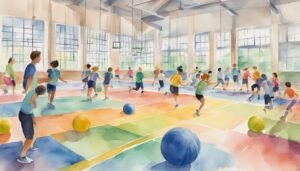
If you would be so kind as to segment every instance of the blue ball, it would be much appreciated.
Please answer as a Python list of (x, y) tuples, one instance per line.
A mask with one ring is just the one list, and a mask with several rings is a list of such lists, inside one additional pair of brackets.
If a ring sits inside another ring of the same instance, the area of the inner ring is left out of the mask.
[(161, 143), (161, 152), (164, 158), (170, 163), (176, 166), (184, 166), (192, 163), (197, 157), (200, 151), (200, 141), (196, 135), (188, 129), (184, 128), (174, 128), (167, 132), (164, 136)]
[(129, 115), (134, 113), (135, 111), (134, 107), (133, 106), (129, 104), (125, 104), (123, 107), (123, 111), (124, 113)]

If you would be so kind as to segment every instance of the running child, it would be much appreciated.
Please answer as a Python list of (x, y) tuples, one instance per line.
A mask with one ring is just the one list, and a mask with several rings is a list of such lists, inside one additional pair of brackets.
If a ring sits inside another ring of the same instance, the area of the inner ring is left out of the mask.
[(153, 87), (155, 83), (158, 79), (158, 77), (160, 73), (160, 69), (156, 66), (153, 72), (154, 76), (154, 79), (152, 83), (152, 85)]
[(218, 84), (221, 84), (223, 88), (223, 90), (225, 90), (223, 77), (223, 73), (221, 68), (218, 68), (217, 77), (217, 84), (212, 88), (214, 89), (220, 85)]
[(261, 76), (261, 74), (256, 66), (254, 66), (252, 67), (253, 71), (251, 78), (253, 79), (254, 83), (251, 87), (252, 94), (248, 99), (248, 101), (251, 101), (254, 96), (256, 95), (258, 96), (258, 100), (260, 100), (260, 87), (261, 89), (260, 85), (262, 81)]
[[(139, 66), (138, 71), (136, 74), (136, 87), (134, 88), (132, 88), (133, 90), (138, 91), (139, 91), (140, 87), (141, 88), (141, 92), (143, 95), (144, 91), (144, 87), (143, 82), (144, 75), (142, 71), (142, 67), (140, 67)], [(131, 92), (131, 87), (130, 89), (129, 87), (129, 93)]]
[(199, 76), (199, 80), (200, 79), (202, 80), (195, 86), (196, 90), (195, 95), (197, 99), (198, 100), (199, 100), (201, 104), (200, 105), (198, 109), (197, 109), (195, 114), (198, 116), (200, 116), (200, 112), (203, 107), (204, 107), (205, 103), (205, 99), (203, 94), (205, 89), (208, 85), (208, 83), (209, 75), (205, 73), (201, 76)]
[(274, 95), (271, 80), (270, 82), (265, 74), (262, 74), (261, 77), (262, 81), (260, 85), (263, 88), (264, 92), (264, 103), (265, 101), (264, 111), (266, 112), (267, 109), (271, 110), (272, 108), (273, 110), (273, 105), (272, 100), (274, 97)]
[[(16, 83), (15, 80), (15, 75), (13, 67), (14, 63), (15, 65), (15, 60), (12, 56), (10, 59), (9, 57), (8, 64), (6, 66), (5, 74), (3, 80), (4, 78), (4, 84), (5, 82), (6, 86), (12, 86), (12, 93), (14, 96), (15, 92)], [(4, 94), (7, 94), (8, 90), (7, 92), (7, 87), (5, 87), (4, 90)]]
[(170, 80), (171, 85), (170, 86), (170, 91), (173, 96), (175, 103), (175, 108), (179, 107), (179, 105), (177, 99), (179, 95), (179, 87), (182, 86), (187, 86), (188, 84), (188, 82), (183, 82), (182, 80), (183, 70), (181, 66), (177, 68), (177, 70), (178, 72), (171, 77)]
[(280, 82), (278, 76), (276, 72), (272, 73), (272, 78), (273, 92), (276, 94), (280, 94), (279, 87)]
[(131, 88), (131, 82), (133, 81), (133, 77), (134, 71), (130, 68), (132, 67), (128, 67), (127, 76), (129, 80), (129, 88)]
[(160, 73), (158, 77), (159, 82), (159, 86), (161, 87), (158, 88), (158, 92), (159, 91), (164, 88), (164, 85), (165, 75), (163, 70), (160, 70)]
[(284, 118), (285, 117), (289, 114), (288, 113), (292, 111), (293, 106), (298, 102), (299, 96), (296, 91), (292, 88), (292, 86), (290, 82), (286, 82), (285, 84), (285, 88), (283, 94), (283, 98), (286, 98), (287, 97), (291, 102), (287, 105), (286, 110), (284, 114)]
[(103, 83), (104, 89), (105, 100), (109, 99), (108, 96), (108, 92), (109, 86), (113, 77), (112, 70), (113, 70), (112, 67), (109, 67), (107, 72), (104, 73), (104, 79)]
[(119, 83), (120, 81), (120, 70), (118, 66), (115, 70), (115, 77), (118, 81)]
[(49, 81), (47, 85), (48, 101), (48, 105), (52, 107), (54, 107), (53, 102), (55, 95), (56, 91), (56, 87), (58, 83), (58, 80), (60, 80), (65, 83), (67, 83), (67, 81), (63, 80), (63, 78), (61, 76), (61, 72), (56, 68), (60, 65), (59, 64), (58, 60), (55, 60), (50, 63), (51, 69), (47, 69)]
[(197, 77), (197, 75), (199, 71), (198, 67), (194, 67), (196, 68), (192, 70), (189, 75), (190, 76), (192, 81), (190, 85), (190, 86), (194, 87), (196, 83)]
[(240, 72), (238, 68), (237, 69), (237, 64), (233, 64), (232, 67), (233, 67), (231, 72), (233, 77), (234, 86), (234, 90), (235, 92), (238, 87), (239, 85), (239, 72)]
[(93, 66), (91, 70), (92, 70), (91, 74), (89, 78), (88, 85), (88, 94), (87, 92), (88, 100), (90, 100), (91, 102), (92, 98), (92, 93), (94, 90), (94, 97), (98, 96), (96, 89), (97, 78), (98, 79), (100, 78), (98, 73), (99, 67), (97, 66)]
[(88, 82), (90, 74), (91, 74), (91, 69), (90, 71), (91, 65), (89, 64), (87, 64), (85, 69), (83, 70), (81, 74), (81, 78), (83, 83), (83, 89), (86, 89), (86, 86)]
[(225, 72), (224, 73), (224, 84), (226, 89), (228, 89), (229, 85), (230, 75), (230, 67), (227, 67)]
[(32, 163), (34, 161), (30, 158), (26, 156), (28, 151), (31, 147), (34, 141), (34, 125), (36, 125), (36, 121), (34, 117), (33, 109), (37, 107), (37, 99), (40, 95), (44, 95), (46, 90), (45, 86), (39, 85), (41, 86), (37, 86), (34, 90), (29, 90), (25, 97), (24, 97), (23, 101), (21, 105), (21, 108), (19, 112), (19, 119), (21, 123), (22, 130), (25, 137), (25, 141), (23, 145), (21, 153), (17, 160), (19, 163), (26, 164)]
[(248, 69), (249, 68), (244, 68), (243, 71), (242, 81), (242, 85), (240, 89), (240, 91), (243, 91), (243, 86), (246, 85), (247, 91), (248, 94), (249, 90), (249, 81), (250, 73)]

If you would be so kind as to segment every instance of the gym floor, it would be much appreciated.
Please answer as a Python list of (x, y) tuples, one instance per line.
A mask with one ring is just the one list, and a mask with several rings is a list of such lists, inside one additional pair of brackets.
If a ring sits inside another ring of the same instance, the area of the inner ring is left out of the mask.
[[(36, 111), (37, 119), (36, 134), (37, 138), (35, 145), (39, 150), (30, 152), (29, 156), (34, 159), (34, 163), (27, 165), (20, 165), (16, 161), (21, 149), (21, 141), (24, 140), (17, 114), (23, 95), (11, 96), (0, 96), (0, 117), (8, 117), (11, 121), (11, 134), (0, 135), (0, 170), (34, 170), (38, 171), (55, 170), (112, 170), (116, 171), (147, 170), (163, 170), (167, 168), (171, 170), (193, 170), (197, 171), (230, 170), (280, 170), (297, 171), (300, 167), (300, 124), (300, 103), (296, 106), (288, 117), (286, 122), (279, 119), (283, 112), (286, 101), (278, 99), (273, 110), (265, 114), (262, 105), (259, 101), (251, 103), (246, 101), (248, 94), (244, 93), (223, 92), (218, 90), (208, 92), (206, 98), (206, 105), (200, 117), (194, 117), (194, 113), (199, 104), (194, 96), (194, 92), (188, 88), (182, 89), (179, 98), (180, 107), (175, 110), (172, 96), (164, 96), (164, 92), (158, 92), (156, 88), (146, 83), (146, 92), (142, 95), (136, 92), (128, 93), (126, 83), (115, 83), (110, 92), (110, 100), (103, 101), (102, 94), (91, 102), (86, 101), (86, 92), (82, 91), (80, 83), (74, 82), (67, 85), (60, 85), (57, 92), (57, 97), (54, 102), (56, 109), (47, 108), (47, 97), (40, 97)], [(188, 168), (173, 168), (165, 162), (160, 152), (161, 136), (173, 127), (186, 127), (196, 133), (201, 142), (201, 151), (196, 161)], [(92, 128), (84, 133), (76, 133), (72, 127), (72, 119), (79, 114), (85, 115), (90, 119)], [(254, 134), (248, 131), (247, 124), (248, 118), (254, 115), (264, 117), (266, 129), (260, 134)], [(126, 103), (130, 103), (135, 106), (136, 112), (132, 115), (126, 115), (122, 113), (122, 106)]]

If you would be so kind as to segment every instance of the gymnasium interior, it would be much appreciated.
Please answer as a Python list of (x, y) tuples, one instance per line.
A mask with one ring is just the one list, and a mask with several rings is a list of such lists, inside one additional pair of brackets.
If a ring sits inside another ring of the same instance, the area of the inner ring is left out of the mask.
[[(83, 170), (96, 171), (300, 171), (300, 103), (298, 94), (300, 89), (300, 0), (0, 0), (0, 165), (0, 171), (79, 171)], [(36, 85), (31, 84), (36, 80)]]

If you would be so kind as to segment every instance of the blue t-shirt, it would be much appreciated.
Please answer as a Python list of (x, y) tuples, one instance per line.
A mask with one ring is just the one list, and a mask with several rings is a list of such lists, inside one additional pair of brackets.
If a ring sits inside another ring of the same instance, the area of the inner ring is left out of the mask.
[(232, 75), (234, 76), (238, 76), (239, 75), (239, 71), (238, 68), (232, 68)]
[(34, 64), (30, 63), (31, 64), (28, 64), (25, 70), (23, 80), (23, 87), (25, 90), (27, 82), (27, 81), (29, 77), (33, 77), (32, 82), (29, 88), (29, 90), (35, 89), (37, 85), (37, 75), (36, 68)]
[(103, 84), (107, 84), (105, 85), (109, 84), (113, 76), (112, 73), (108, 72), (105, 72), (104, 77), (104, 79)]
[(24, 98), (21, 105), (21, 109), (20, 109), (23, 113), (28, 114), (33, 114), (33, 106), (30, 102), (30, 100), (35, 93), (35, 90), (32, 90), (28, 92)]
[(48, 74), (49, 80), (50, 78), (49, 84), (56, 86), (58, 83), (58, 79), (59, 79), (61, 74), (59, 70), (57, 69), (48, 69)]
[(97, 80), (98, 77), (99, 79), (99, 74), (97, 73), (92, 72), (89, 78), (89, 80), (96, 82)]

